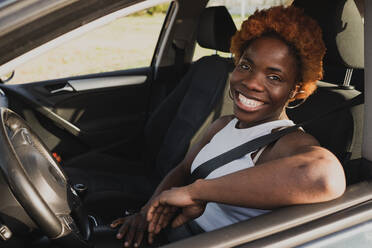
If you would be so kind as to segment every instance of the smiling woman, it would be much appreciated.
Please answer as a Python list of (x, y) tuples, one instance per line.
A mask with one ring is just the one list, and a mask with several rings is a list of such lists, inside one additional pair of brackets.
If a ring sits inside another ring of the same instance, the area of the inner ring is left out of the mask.
[[(295, 124), (286, 115), (286, 107), (293, 99), (304, 99), (314, 91), (316, 81), (322, 77), (322, 60), (326, 49), (321, 38), (321, 31), (316, 22), (304, 15), (302, 11), (294, 7), (285, 8), (281, 6), (257, 12), (242, 24), (242, 28), (233, 37), (231, 50), (235, 56), (236, 66), (230, 78), (230, 91), (234, 106), (234, 115), (221, 117), (210, 126), (199, 143), (193, 146), (181, 163), (166, 176), (146, 205), (142, 208), (141, 213), (127, 218), (121, 218), (113, 222), (112, 227), (123, 224), (119, 230), (117, 238), (126, 238), (125, 246), (131, 246), (133, 239), (130, 229), (143, 229), (147, 224), (142, 215), (147, 215), (149, 238), (151, 244), (155, 235), (170, 224), (177, 229), (167, 233), (170, 240), (178, 239), (198, 232), (211, 231), (265, 213), (269, 210), (283, 206), (327, 201), (341, 196), (345, 189), (345, 177), (341, 164), (331, 152), (321, 147), (314, 137), (299, 129), (282, 137), (270, 144), (214, 169), (205, 177), (189, 184), (190, 174), (207, 162), (251, 140), (271, 133)], [(141, 242), (143, 235), (135, 243)]]
[[(344, 230), (339, 236), (343, 240), (372, 220), (371, 150), (372, 144), (368, 130), (371, 125), (372, 87), (356, 74), (366, 57), (367, 73), (370, 68), (371, 34), (372, 2), (366, 10), (366, 53), (363, 55), (363, 20), (357, 0), (294, 0), (294, 7), (270, 9), (258, 12), (246, 21), (238, 33), (227, 9), (232, 1), (241, 4), (241, 0), (217, 0), (226, 6), (206, 7), (208, 0), (179, 0), (171, 2), (160, 31), (156, 34), (145, 31), (157, 44), (149, 66), (124, 70), (108, 71), (84, 75), (59, 78), (23, 84), (0, 84), (0, 104), (3, 120), (0, 150), (0, 248), (36, 247), (41, 248), (86, 247), (107, 248), (130, 246), (146, 246), (148, 240), (160, 245), (199, 233), (194, 237), (173, 243), (168, 247), (296, 247), (318, 238), (333, 239), (332, 234)], [(83, 33), (118, 18), (112, 36), (101, 29), (98, 36), (118, 49), (134, 48), (121, 43), (118, 38), (132, 39), (138, 23), (129, 14), (162, 3), (168, 0), (49, 0), (17, 1), (0, 8), (0, 72), (20, 71), (17, 67), (22, 63), (52, 49), (51, 44), (60, 45)], [(77, 50), (82, 52), (89, 47), (100, 54), (123, 58), (143, 59), (142, 50), (132, 56), (131, 51), (95, 49), (97, 44), (90, 35)], [(324, 61), (324, 77), (303, 104), (293, 111), (290, 107), (312, 92), (303, 86), (314, 86), (314, 82), (321, 77), (324, 50), (319, 26), (307, 16), (315, 18), (323, 31), (323, 37), (328, 51)], [(192, 61), (196, 42), (219, 53)], [(88, 62), (100, 69), (116, 60), (92, 57), (87, 53)], [(241, 42), (233, 56), (223, 57), (220, 52), (230, 52), (231, 37), (236, 33)], [(79, 64), (60, 50), (67, 66), (77, 69)], [(138, 49), (148, 39), (139, 34), (133, 47)], [(202, 168), (222, 157), (210, 171), (198, 175)], [(270, 138), (248, 150), (246, 144)], [(45, 68), (57, 63), (57, 59), (42, 63)], [(238, 150), (232, 158), (223, 155)], [(339, 160), (345, 170), (347, 186), (345, 194), (345, 176)], [(361, 247), (353, 240), (349, 247)], [(363, 235), (369, 233), (371, 228), (365, 228)], [(370, 74), (366, 73), (366, 81), (371, 81)], [(304, 131), (300, 127), (294, 123), (303, 123)], [(363, 240), (360, 234), (354, 239)], [(146, 28), (156, 23), (148, 22)], [(366, 105), (361, 104), (365, 95)]]

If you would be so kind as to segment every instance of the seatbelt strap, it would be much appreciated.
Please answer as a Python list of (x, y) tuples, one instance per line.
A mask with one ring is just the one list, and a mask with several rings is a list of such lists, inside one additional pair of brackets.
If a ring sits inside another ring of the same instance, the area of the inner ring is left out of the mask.
[(364, 94), (359, 94), (359, 95), (349, 100), (342, 103), (332, 110), (322, 114), (317, 117), (299, 124), (283, 129), (279, 131), (262, 136), (247, 142), (215, 157), (205, 162), (196, 168), (191, 174), (190, 178), (190, 182), (194, 182), (195, 180), (205, 178), (213, 171), (222, 166), (243, 156), (275, 141), (287, 134), (292, 132), (296, 130), (300, 127), (306, 126), (314, 121), (318, 120), (342, 110), (347, 108), (361, 104), (364, 100)]

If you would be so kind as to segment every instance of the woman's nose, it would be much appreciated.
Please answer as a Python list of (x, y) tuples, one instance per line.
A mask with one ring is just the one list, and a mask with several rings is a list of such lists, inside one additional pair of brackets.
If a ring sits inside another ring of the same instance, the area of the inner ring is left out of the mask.
[(243, 84), (249, 89), (253, 91), (260, 91), (260, 92), (264, 90), (264, 82), (262, 76), (258, 73), (252, 72), (242, 80)]

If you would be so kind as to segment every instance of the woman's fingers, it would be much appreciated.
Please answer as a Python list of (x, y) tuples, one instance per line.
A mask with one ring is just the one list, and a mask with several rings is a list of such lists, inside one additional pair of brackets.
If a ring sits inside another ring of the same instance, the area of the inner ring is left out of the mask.
[(155, 234), (153, 233), (148, 233), (148, 240), (149, 244), (152, 244), (153, 243)]
[(135, 247), (139, 247), (143, 239), (144, 234), (146, 225), (146, 223), (144, 220), (144, 216), (140, 215), (138, 215), (135, 220), (136, 229), (135, 232), (135, 236), (133, 246)]
[(133, 217), (128, 231), (126, 236), (126, 240), (124, 243), (124, 247), (129, 247), (133, 244), (134, 247), (139, 247), (143, 239), (145, 231), (146, 231), (147, 222), (144, 218), (144, 216), (140, 213), (139, 213), (134, 216)]
[(140, 246), (146, 231), (147, 226), (148, 222), (144, 219), (144, 214), (138, 213), (136, 213), (136, 214), (122, 218), (117, 219), (112, 222), (110, 226), (113, 228), (117, 227), (120, 224), (122, 224), (118, 231), (117, 235), (115, 236), (119, 239), (124, 239), (124, 247), (138, 247)]
[(157, 208), (152, 209), (152, 214), (150, 222), (148, 228), (148, 232), (153, 235), (158, 233), (164, 228), (168, 225), (170, 219), (173, 215), (175, 210), (178, 208), (172, 206), (166, 205), (157, 204)]
[(155, 206), (151, 205), (149, 208), (149, 209), (146, 215), (146, 219), (149, 223), (152, 219), (154, 214), (154, 212), (156, 208)]
[(172, 223), (172, 227), (175, 228), (180, 226), (184, 224), (190, 220), (190, 218), (188, 218), (183, 214), (182, 213), (180, 214), (174, 219)]
[(161, 216), (160, 216), (158, 221), (156, 225), (155, 232), (155, 233), (159, 233), (162, 228), (164, 224), (165, 218), (169, 213), (169, 212), (170, 211), (164, 210)]
[(129, 228), (128, 232), (127, 232), (124, 244), (125, 247), (130, 247), (137, 231), (137, 227), (135, 225), (131, 225)]
[(112, 228), (115, 228), (119, 225), (124, 223), (125, 219), (126, 218), (119, 218), (115, 220), (110, 224), (111, 229)]
[(157, 208), (156, 206), (156, 209), (154, 209), (151, 220), (148, 227), (148, 232), (153, 233), (151, 232), (155, 232), (156, 226), (160, 217), (161, 216), (164, 209), (164, 206), (163, 206), (159, 204)]
[(148, 227), (148, 240), (149, 244), (152, 244), (154, 240), (155, 234), (156, 236), (155, 231), (158, 218), (159, 220), (159, 215), (161, 211), (163, 208), (164, 207), (160, 205), (159, 201), (155, 201), (151, 206), (147, 214), (147, 221), (149, 222)]
[(120, 228), (119, 229), (116, 236), (118, 240), (119, 239), (122, 239), (126, 234), (129, 226), (127, 222), (124, 222)]
[(176, 212), (178, 208), (176, 207), (171, 207), (170, 211), (166, 216), (165, 214), (161, 224), (162, 228), (165, 228), (169, 223), (171, 219), (172, 219)]
[(174, 209), (176, 209), (176, 207), (170, 206), (165, 206), (163, 211), (162, 213), (159, 217), (157, 224), (156, 223), (155, 233), (158, 233), (164, 228), (168, 225), (169, 221), (169, 219), (173, 216), (174, 212), (173, 208)]
[(144, 231), (145, 233), (144, 227), (140, 227), (142, 228), (138, 228), (136, 234), (135, 241), (133, 245), (134, 247), (138, 247), (140, 246), (144, 236)]
[(159, 206), (160, 204), (159, 200), (154, 200), (151, 204), (147, 212), (146, 218), (148, 222), (149, 220), (149, 223), (152, 219), (154, 214), (155, 214), (156, 210)]

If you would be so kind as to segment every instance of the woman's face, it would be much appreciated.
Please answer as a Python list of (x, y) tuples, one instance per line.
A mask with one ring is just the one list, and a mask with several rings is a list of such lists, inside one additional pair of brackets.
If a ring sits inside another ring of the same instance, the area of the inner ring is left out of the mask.
[(273, 37), (261, 37), (251, 43), (246, 49), (231, 76), (230, 83), (230, 87), (233, 95), (234, 105), (234, 114), (240, 120), (239, 127), (243, 128), (259, 124), (265, 122), (286, 118), (285, 107), (293, 91), (296, 87), (297, 65), (295, 57), (291, 53), (287, 45), (280, 39)]

